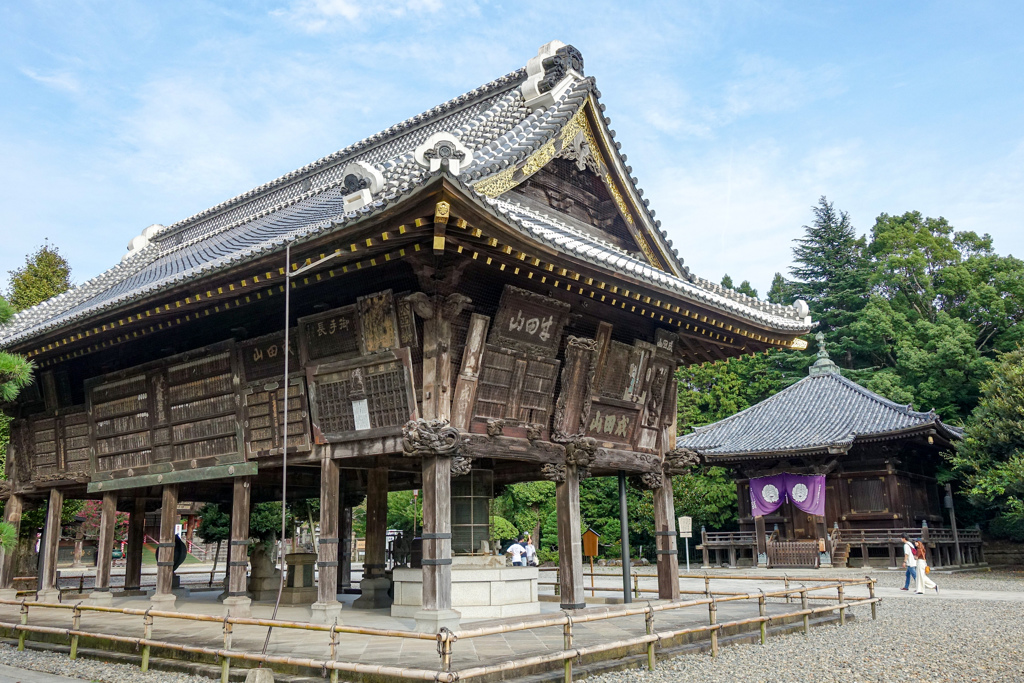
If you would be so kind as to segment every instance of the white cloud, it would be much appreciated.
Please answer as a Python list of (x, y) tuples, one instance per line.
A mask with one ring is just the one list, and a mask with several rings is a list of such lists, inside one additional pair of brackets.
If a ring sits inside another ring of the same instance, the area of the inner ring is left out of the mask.
[(69, 72), (62, 72), (42, 73), (34, 69), (27, 67), (22, 67), (21, 73), (35, 81), (53, 89), (64, 92), (73, 94), (77, 94), (81, 92), (82, 88), (81, 84), (76, 76)]
[(311, 33), (362, 26), (374, 20), (391, 19), (400, 19), (409, 15), (429, 15), (438, 13), (443, 8), (443, 0), (378, 0), (367, 2), (360, 0), (294, 0), (287, 8), (275, 10), (270, 14), (289, 20), (304, 30)]

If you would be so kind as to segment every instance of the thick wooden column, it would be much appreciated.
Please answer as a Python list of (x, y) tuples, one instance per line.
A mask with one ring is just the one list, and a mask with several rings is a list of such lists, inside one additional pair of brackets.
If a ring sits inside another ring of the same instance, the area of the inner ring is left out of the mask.
[(337, 460), (332, 459), (328, 450), (324, 449), (321, 465), (320, 534), (318, 549), (318, 565), (319, 577), (317, 601), (312, 605), (312, 622), (317, 623), (332, 623), (342, 608), (337, 599), (340, 537), (339, 539), (339, 516), (340, 470)]
[(230, 542), (231, 550), (228, 565), (228, 594), (224, 601), (227, 616), (246, 617), (251, 616), (251, 600), (247, 593), (247, 578), (248, 556), (247, 549), (249, 542), (251, 477), (236, 477), (233, 481)]
[(61, 530), (61, 512), (64, 499), (63, 493), (54, 487), (50, 492), (44, 532), (44, 542), (40, 549), (41, 560), (40, 569), (40, 584), (38, 599), (43, 602), (59, 602), (59, 592), (56, 585), (56, 566)]
[(560, 608), (570, 610), (585, 608), (583, 577), (583, 566), (579, 488), (579, 478), (577, 466), (567, 463), (564, 481), (556, 483), (556, 508), (558, 532), (560, 591), (561, 600)]
[(758, 515), (754, 517), (756, 547), (757, 557), (755, 558), (756, 566), (764, 568), (768, 568), (768, 560), (766, 534), (765, 522), (763, 516)]
[(129, 518), (127, 538), (127, 551), (124, 587), (125, 592), (141, 590), (141, 581), (142, 559), (144, 543), (145, 515), (146, 498), (136, 497)]
[(388, 469), (383, 458), (379, 465), (369, 470), (368, 475), (366, 507), (366, 527), (365, 554), (363, 568), (363, 578), (360, 584), (361, 595), (352, 606), (362, 609), (373, 609), (386, 607), (391, 604), (391, 599), (388, 595), (390, 580), (385, 577), (386, 559), (386, 526), (388, 483)]
[(172, 592), (173, 584), (173, 564), (175, 528), (178, 518), (177, 508), (179, 491), (177, 484), (163, 485), (161, 505), (160, 536), (157, 551), (157, 580), (155, 593), (151, 597), (151, 603), (155, 609), (170, 610), (174, 608), (175, 597)]
[(659, 595), (660, 599), (680, 600), (678, 551), (673, 489), (670, 476), (665, 474), (662, 486), (653, 490), (657, 564)]
[[(449, 614), (452, 607), (451, 582), (452, 559), (451, 554), (451, 459), (445, 456), (427, 456), (422, 459), (423, 489), (423, 552), (422, 569), (423, 585), (422, 602), (423, 610)], [(421, 619), (418, 614), (418, 626)], [(455, 615), (456, 622), (460, 616)]]
[[(15, 576), (17, 561), (17, 544), (11, 550), (3, 553), (3, 559), (0, 565), (0, 599), (8, 599), (12, 600), (16, 598), (16, 590), (13, 586), (13, 580)], [(6, 503), (4, 519), (14, 527), (16, 541), (19, 537), (22, 514), (24, 509), (24, 498), (17, 494), (11, 494)]]
[(113, 492), (105, 492), (102, 499), (96, 560), (96, 576), (95, 587), (90, 596), (90, 602), (96, 602), (109, 603), (112, 599), (112, 594), (110, 590), (110, 579), (116, 518), (117, 493)]

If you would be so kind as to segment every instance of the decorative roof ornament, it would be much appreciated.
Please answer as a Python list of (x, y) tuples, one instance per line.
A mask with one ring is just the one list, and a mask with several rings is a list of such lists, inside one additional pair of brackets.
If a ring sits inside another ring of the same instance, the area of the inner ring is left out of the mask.
[(825, 346), (825, 335), (820, 331), (815, 335), (815, 339), (818, 343), (820, 349), (817, 353), (818, 360), (809, 368), (809, 375), (813, 377), (834, 374), (841, 374), (839, 368), (830, 358)]
[(136, 255), (149, 245), (151, 241), (157, 234), (166, 229), (164, 225), (158, 224), (153, 224), (144, 229), (141, 234), (133, 238), (127, 245), (127, 253), (122, 256), (122, 262)]
[(414, 155), (417, 162), (421, 165), (427, 167), (432, 173), (438, 170), (443, 166), (447, 166), (452, 174), (458, 175), (462, 169), (468, 166), (472, 158), (473, 152), (451, 133), (442, 131), (433, 134), (423, 143), (415, 149)]
[(344, 209), (346, 213), (358, 210), (372, 201), (372, 196), (381, 190), (384, 186), (384, 179), (382, 173), (375, 167), (363, 161), (353, 161), (345, 166), (342, 175), (345, 193), (344, 200)]
[(584, 76), (584, 61), (581, 53), (573, 46), (554, 40), (541, 47), (537, 55), (527, 62), (527, 79), (521, 89), (527, 107), (532, 110), (543, 109), (552, 106), (572, 83)]
[(585, 134), (581, 131), (575, 135), (570, 144), (564, 146), (558, 156), (570, 160), (575, 161), (578, 170), (583, 171), (589, 169), (595, 173), (600, 173), (597, 160), (594, 155)]

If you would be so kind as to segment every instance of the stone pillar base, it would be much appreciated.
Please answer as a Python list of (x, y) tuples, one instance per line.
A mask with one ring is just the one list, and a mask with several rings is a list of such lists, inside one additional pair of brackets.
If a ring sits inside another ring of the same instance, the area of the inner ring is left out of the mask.
[(151, 608), (158, 611), (174, 611), (176, 610), (175, 606), (176, 596), (172, 593), (154, 593), (150, 598)]
[(60, 603), (60, 590), (55, 589), (38, 590), (36, 599), (38, 602), (51, 603)]
[(225, 611), (225, 616), (236, 617), (252, 617), (251, 604), (251, 599), (246, 596), (229, 596), (223, 600)]
[(129, 588), (121, 590), (113, 594), (117, 597), (128, 597), (145, 596), (149, 594), (150, 591), (139, 588)]
[(104, 591), (95, 590), (88, 594), (87, 600), (88, 604), (100, 606), (112, 606), (113, 593), (108, 590)]
[(335, 600), (330, 602), (314, 602), (311, 606), (311, 623), (324, 624), (333, 624), (336, 620), (340, 620), (340, 616), (343, 604)]
[(391, 587), (391, 581), (384, 577), (378, 577), (376, 578), (364, 579), (360, 582), (361, 596), (353, 602), (353, 607), (359, 609), (376, 609), (389, 607), (392, 603), (392, 599), (388, 594)]
[(246, 675), (245, 683), (274, 683), (274, 676), (272, 670), (265, 668), (260, 668), (256, 669), (249, 669)]
[(461, 613), (453, 610), (422, 610), (415, 613), (414, 617), (416, 622), (416, 631), (423, 633), (438, 633), (442, 627), (448, 628), (450, 630), (458, 630), (460, 623)]
[(0, 600), (12, 600), (12, 601), (17, 599), (17, 590), (13, 588), (8, 589), (0, 589)]

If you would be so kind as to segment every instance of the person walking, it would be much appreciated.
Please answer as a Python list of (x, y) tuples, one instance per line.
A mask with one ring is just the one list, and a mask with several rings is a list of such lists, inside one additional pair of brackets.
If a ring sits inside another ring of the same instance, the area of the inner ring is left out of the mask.
[(927, 570), (926, 549), (923, 543), (919, 540), (915, 541), (916, 559), (916, 565), (917, 587), (916, 594), (923, 594), (926, 588), (933, 589), (938, 593), (938, 587), (927, 575)]
[(906, 536), (900, 536), (903, 543), (903, 556), (904, 554), (903, 566), (905, 569), (905, 585), (901, 590), (908, 591), (912, 581), (916, 582), (916, 559), (914, 546)]

